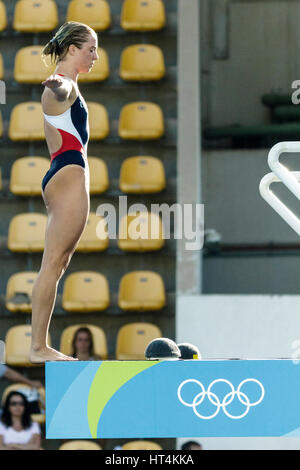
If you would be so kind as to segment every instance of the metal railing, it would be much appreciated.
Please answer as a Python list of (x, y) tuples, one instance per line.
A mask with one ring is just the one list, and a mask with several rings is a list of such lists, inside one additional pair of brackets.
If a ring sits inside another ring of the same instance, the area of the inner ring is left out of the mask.
[(268, 165), (272, 171), (264, 176), (261, 181), (259, 187), (260, 194), (266, 201), (285, 221), (300, 237), (300, 220), (270, 189), (270, 185), (274, 182), (282, 182), (300, 201), (300, 171), (291, 171), (279, 161), (280, 155), (283, 153), (300, 153), (300, 142), (280, 142), (272, 147), (268, 155)]

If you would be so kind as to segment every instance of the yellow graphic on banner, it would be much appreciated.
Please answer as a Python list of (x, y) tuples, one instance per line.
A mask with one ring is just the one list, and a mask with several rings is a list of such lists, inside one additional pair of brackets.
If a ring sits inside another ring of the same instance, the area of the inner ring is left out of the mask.
[(93, 438), (97, 438), (97, 429), (100, 417), (106, 405), (116, 392), (127, 382), (141, 372), (159, 363), (159, 361), (155, 362), (137, 361), (127, 362), (125, 368), (123, 361), (110, 362), (102, 362), (102, 363), (96, 373), (89, 392), (87, 408), (88, 421), (91, 434)]

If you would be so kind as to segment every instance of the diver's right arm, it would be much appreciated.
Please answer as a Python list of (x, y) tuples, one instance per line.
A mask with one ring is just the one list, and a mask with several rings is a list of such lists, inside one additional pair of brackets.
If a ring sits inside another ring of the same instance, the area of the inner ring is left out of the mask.
[(48, 88), (53, 92), (54, 96), (57, 101), (64, 101), (68, 100), (72, 91), (73, 87), (72, 81), (61, 76), (57, 74), (52, 74), (54, 75), (49, 76), (46, 80), (42, 82), (43, 85)]

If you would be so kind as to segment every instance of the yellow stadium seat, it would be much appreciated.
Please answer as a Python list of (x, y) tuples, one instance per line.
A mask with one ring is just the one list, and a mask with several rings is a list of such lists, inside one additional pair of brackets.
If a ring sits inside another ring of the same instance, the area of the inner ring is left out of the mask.
[(125, 251), (153, 251), (160, 250), (164, 245), (164, 241), (162, 221), (158, 214), (145, 212), (140, 212), (134, 215), (132, 214), (124, 215), (121, 219), (119, 230), (118, 247)]
[(166, 18), (164, 4), (162, 0), (125, 0), (122, 6), (120, 26), (127, 31), (153, 31), (162, 29), (166, 23)]
[(135, 103), (130, 103), (122, 107), (120, 114), (118, 131), (121, 138), (138, 140), (157, 139), (163, 136), (164, 132), (164, 122), (162, 110), (159, 105), (149, 102), (133, 102)]
[(90, 212), (87, 223), (76, 249), (77, 252), (102, 251), (107, 250), (109, 243), (108, 233), (106, 229), (105, 219), (102, 217), (95, 214), (97, 213)]
[(91, 441), (79, 440), (74, 440), (65, 443), (60, 446), (58, 450), (70, 451), (73, 450), (88, 450), (86, 451), (93, 450), (102, 450), (101, 446), (95, 442)]
[(52, 0), (18, 0), (15, 9), (13, 23), (13, 28), (18, 31), (25, 32), (32, 32), (32, 33), (52, 31), (58, 26), (58, 13), (56, 3)]
[(81, 312), (89, 312), (103, 310), (107, 309), (110, 303), (109, 286), (106, 277), (99, 273), (90, 271), (74, 272), (67, 276), (64, 284), (62, 300), (62, 306), (66, 311)]
[(121, 166), (119, 185), (120, 189), (125, 193), (133, 193), (137, 194), (144, 193), (150, 193), (159, 192), (165, 189), (166, 185), (165, 173), (163, 164), (158, 158), (149, 156), (133, 156), (135, 157), (130, 157), (124, 160)]
[(7, 25), (7, 20), (6, 9), (5, 5), (2, 0), (0, 0), (0, 31), (6, 30), (5, 29)]
[(6, 292), (6, 307), (9, 311), (16, 312), (31, 312), (32, 305), (31, 303), (33, 286), (38, 275), (38, 272), (27, 271), (25, 272), (19, 272), (10, 276), (10, 277), (7, 283)]
[(18, 51), (15, 58), (14, 69), (14, 78), (17, 82), (22, 83), (35, 84), (39, 84), (43, 81), (50, 75), (54, 72), (55, 64), (50, 64), (49, 62), (49, 67), (46, 66), (41, 58), (41, 53), (44, 46), (27, 46), (20, 49)]
[[(18, 325), (8, 329), (5, 339), (6, 353), (6, 361), (7, 365), (12, 366), (26, 366), (31, 366), (36, 365), (29, 362), (29, 357), (31, 342), (31, 325)], [(48, 333), (48, 345), (51, 346), (51, 337)]]
[(102, 81), (106, 80), (109, 76), (110, 72), (108, 55), (103, 48), (98, 48), (97, 52), (98, 52), (99, 59), (95, 62), (93, 67), (89, 73), (83, 73), (79, 74), (78, 79), (78, 83), (85, 83)]
[(45, 140), (44, 127), (44, 123), (42, 111), (42, 106), (40, 102), (25, 102), (17, 104), (13, 109), (11, 114), (9, 126), (9, 138), (14, 141), (31, 140)]
[(127, 324), (120, 328), (117, 335), (116, 356), (116, 360), (145, 360), (145, 350), (150, 341), (154, 339), (162, 336), (160, 328), (150, 323), (144, 323), (133, 323)]
[(96, 31), (102, 31), (107, 29), (110, 27), (111, 23), (110, 7), (107, 0), (71, 0), (68, 5), (67, 16), (67, 21), (74, 21), (84, 23), (91, 27)]
[(123, 80), (145, 81), (152, 80), (161, 80), (165, 75), (165, 66), (163, 53), (160, 47), (154, 45), (144, 44), (138, 44), (129, 46), (124, 49), (121, 55), (120, 68), (120, 75)]
[(118, 304), (121, 309), (127, 311), (140, 311), (159, 310), (163, 308), (166, 302), (164, 282), (161, 276), (155, 272), (147, 271), (134, 271), (128, 273), (123, 276), (120, 282), (118, 300)]
[[(3, 58), (1, 52), (0, 55), (0, 79), (2, 80), (4, 76), (4, 71)], [(1, 6), (1, 2), (0, 4)]]
[(90, 194), (100, 194), (106, 191), (109, 187), (109, 182), (108, 171), (106, 163), (100, 158), (96, 157), (88, 157), (88, 160), (90, 172)]
[(87, 102), (87, 104), (89, 115), (90, 139), (91, 140), (100, 140), (104, 139), (108, 136), (109, 132), (109, 120), (107, 111), (105, 107), (101, 104), (93, 102)]
[(122, 450), (163, 450), (162, 447), (158, 444), (154, 442), (145, 440), (134, 440), (136, 441), (131, 441), (126, 443), (122, 445)]
[(27, 157), (23, 157), (16, 160), (12, 165), (10, 179), (10, 191), (16, 195), (33, 196), (42, 194), (41, 187), (42, 180), (49, 167), (49, 159), (45, 157), (31, 156)]
[(23, 213), (15, 216), (10, 220), (8, 235), (8, 248), (14, 252), (41, 252), (44, 248), (46, 226), (47, 224), (47, 216), (39, 213)]
[(37, 413), (31, 414), (31, 419), (35, 422), (41, 424), (45, 424), (45, 388), (43, 387), (39, 388), (38, 390), (34, 389), (28, 385), (21, 383), (16, 383), (6, 387), (3, 393), (1, 402), (3, 407), (6, 398), (10, 392), (16, 391), (24, 394), (26, 396), (27, 400), (31, 393), (36, 393), (37, 391), (38, 397), (38, 402), (41, 413)]
[(72, 354), (72, 344), (75, 332), (80, 328), (84, 327), (88, 328), (91, 332), (93, 337), (94, 351), (95, 355), (100, 356), (102, 360), (107, 359), (107, 343), (106, 336), (103, 329), (97, 326), (89, 324), (77, 324), (68, 327), (63, 330), (61, 337), (60, 346), (60, 350), (63, 354), (70, 355)]

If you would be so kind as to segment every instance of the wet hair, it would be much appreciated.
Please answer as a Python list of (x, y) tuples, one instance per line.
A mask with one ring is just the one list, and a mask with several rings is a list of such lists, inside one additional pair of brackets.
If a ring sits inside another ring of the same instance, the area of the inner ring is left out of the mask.
[(12, 420), (11, 413), (9, 408), (9, 404), (13, 396), (18, 396), (22, 398), (24, 405), (24, 412), (21, 418), (22, 425), (24, 429), (28, 429), (31, 426), (32, 422), (31, 418), (30, 411), (29, 403), (25, 396), (25, 395), (20, 392), (16, 391), (11, 391), (7, 396), (3, 407), (3, 411), (1, 417), (1, 422), (7, 427), (13, 426), (12, 425)]
[(93, 336), (89, 328), (85, 327), (80, 327), (79, 330), (78, 328), (74, 334), (74, 335), (72, 343), (72, 357), (76, 357), (76, 344), (77, 338), (80, 333), (85, 333), (88, 335), (89, 339), (89, 354), (90, 356), (94, 356), (94, 349)]
[(201, 355), (199, 349), (194, 345), (190, 343), (181, 343), (177, 345), (181, 353), (181, 359), (201, 359)]
[(91, 34), (96, 34), (94, 30), (87, 25), (83, 23), (70, 21), (63, 24), (58, 30), (52, 38), (46, 45), (43, 49), (41, 54), (44, 64), (46, 56), (50, 55), (52, 64), (54, 63), (56, 64), (60, 61), (64, 59), (67, 54), (69, 46), (73, 44), (81, 50), (83, 43), (87, 42)]
[(202, 450), (202, 448), (201, 444), (195, 441), (188, 441), (186, 442), (182, 445), (181, 450), (186, 451), (191, 450), (191, 447), (196, 446), (201, 448)]

